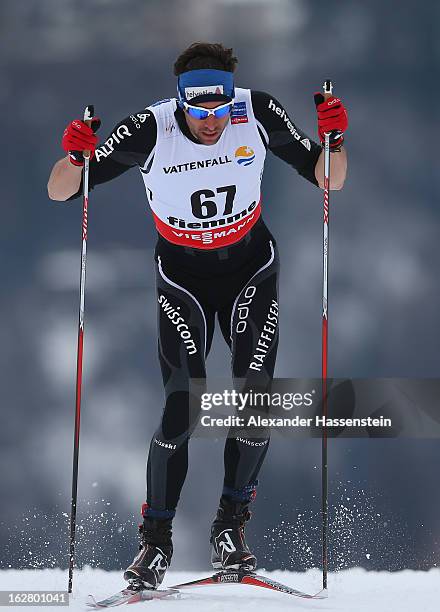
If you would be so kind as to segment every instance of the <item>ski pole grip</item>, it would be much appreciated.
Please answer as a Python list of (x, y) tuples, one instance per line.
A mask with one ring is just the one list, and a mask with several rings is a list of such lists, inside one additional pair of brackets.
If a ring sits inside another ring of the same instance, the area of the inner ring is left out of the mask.
[[(89, 105), (85, 107), (83, 121), (90, 127), (91, 127), (92, 121), (94, 114), (94, 107), (93, 105)], [(86, 149), (83, 153), (84, 158), (90, 158), (90, 151)]]
[(324, 82), (323, 86), (324, 98), (325, 100), (332, 96), (333, 92), (333, 85), (331, 80), (329, 79)]

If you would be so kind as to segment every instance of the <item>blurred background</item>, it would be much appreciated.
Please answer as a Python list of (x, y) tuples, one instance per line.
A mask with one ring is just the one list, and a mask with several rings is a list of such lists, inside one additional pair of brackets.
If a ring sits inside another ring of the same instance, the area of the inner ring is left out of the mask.
[[(179, 52), (198, 39), (232, 46), (239, 59), (237, 85), (267, 91), (281, 100), (297, 125), (316, 139), (313, 93), (330, 77), (349, 110), (350, 126), (346, 139), (350, 166), (345, 188), (331, 197), (329, 374), (339, 377), (435, 377), (439, 376), (438, 198), (434, 194), (438, 124), (434, 103), (439, 95), (439, 3), (432, 0), (422, 2), (267, 0), (124, 0), (3, 0), (0, 6), (0, 98), (2, 122), (1, 335), (0, 561), (2, 567), (66, 567), (72, 462), (80, 253), (81, 200), (57, 204), (47, 198), (46, 184), (53, 163), (64, 155), (59, 143), (65, 125), (92, 102), (102, 119), (102, 140), (122, 118), (176, 92), (172, 65)], [(156, 352), (156, 315), (153, 260), (155, 233), (138, 170), (133, 170), (93, 191), (90, 200), (79, 492), (78, 562), (113, 569), (125, 567), (136, 551), (140, 504), (144, 501), (146, 452), (162, 411), (162, 387)], [(440, 563), (439, 477), (440, 441), (407, 440), (332, 440), (329, 452), (330, 486), (330, 568), (335, 569), (357, 565), (370, 569), (428, 568)], [(320, 377), (321, 339), (322, 193), (269, 153), (263, 186), (263, 217), (278, 241), (282, 264), (280, 300), (281, 338), (276, 374), (280, 377)], [(262, 567), (303, 569), (320, 564), (320, 441), (274, 438), (261, 474), (249, 535)], [(175, 568), (208, 569), (209, 529), (221, 491), (223, 441), (194, 439), (190, 448), (190, 469), (175, 522)], [(228, 376), (228, 349), (217, 335), (208, 362), (209, 376)]]

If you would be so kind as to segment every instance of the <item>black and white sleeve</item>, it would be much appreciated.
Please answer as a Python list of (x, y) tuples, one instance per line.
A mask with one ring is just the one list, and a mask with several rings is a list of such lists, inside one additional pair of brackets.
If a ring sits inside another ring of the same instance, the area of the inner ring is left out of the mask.
[[(105, 141), (98, 146), (90, 163), (89, 188), (93, 189), (96, 185), (110, 181), (135, 166), (143, 167), (148, 164), (154, 154), (157, 136), (156, 120), (152, 112), (147, 109), (127, 117), (117, 124)], [(82, 182), (78, 192), (68, 199), (72, 200), (82, 195)]]
[(322, 150), (321, 146), (308, 137), (290, 118), (287, 112), (276, 98), (267, 93), (259, 91), (251, 91), (252, 104), (260, 135), (266, 147), (270, 149), (275, 155), (296, 169), (299, 174), (318, 187), (315, 175), (315, 167), (319, 156)]

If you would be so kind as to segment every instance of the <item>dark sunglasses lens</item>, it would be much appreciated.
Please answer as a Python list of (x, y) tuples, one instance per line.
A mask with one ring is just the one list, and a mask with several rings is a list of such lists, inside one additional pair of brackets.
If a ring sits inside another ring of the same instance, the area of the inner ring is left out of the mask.
[(221, 118), (225, 116), (230, 112), (231, 108), (232, 105), (229, 105), (215, 111), (215, 114), (216, 118)]
[(208, 112), (206, 110), (202, 109), (195, 108), (189, 107), (187, 110), (189, 115), (199, 120), (204, 119), (208, 116)]

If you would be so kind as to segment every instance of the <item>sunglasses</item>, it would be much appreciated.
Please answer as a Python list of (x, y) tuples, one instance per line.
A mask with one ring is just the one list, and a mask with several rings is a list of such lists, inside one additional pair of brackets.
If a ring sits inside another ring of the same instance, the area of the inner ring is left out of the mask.
[(208, 116), (212, 115), (217, 118), (221, 118), (227, 115), (231, 110), (234, 103), (232, 101), (212, 109), (208, 109), (196, 106), (191, 105), (183, 101), (183, 106), (187, 113), (192, 117), (196, 119), (201, 120), (206, 119)]

